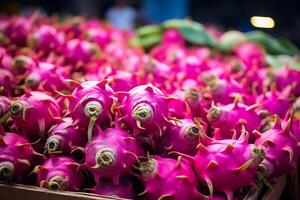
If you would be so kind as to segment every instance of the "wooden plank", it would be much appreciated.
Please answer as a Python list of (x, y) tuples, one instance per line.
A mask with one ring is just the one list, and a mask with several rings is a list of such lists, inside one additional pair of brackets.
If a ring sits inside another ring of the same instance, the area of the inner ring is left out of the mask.
[(56, 191), (53, 191), (42, 188), (31, 186), (17, 185), (19, 184), (10, 185), (0, 184), (0, 199), (3, 200), (57, 200), (125, 200), (127, 199), (102, 196), (101, 196), (94, 194), (79, 192)]

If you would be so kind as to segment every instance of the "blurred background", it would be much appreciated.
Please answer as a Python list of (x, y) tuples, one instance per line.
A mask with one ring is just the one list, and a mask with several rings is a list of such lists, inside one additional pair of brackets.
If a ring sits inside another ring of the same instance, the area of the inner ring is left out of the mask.
[[(81, 15), (87, 17), (97, 17), (109, 20), (114, 25), (125, 29), (146, 24), (159, 23), (167, 19), (180, 18), (190, 18), (207, 25), (211, 24), (222, 30), (236, 29), (242, 31), (249, 31), (258, 29), (262, 29), (266, 32), (278, 37), (287, 37), (300, 47), (300, 3), (296, 0), (229, 0), (139, 0), (60, 0), (9, 0), (5, 1), (1, 0), (0, 7), (1, 13), (12, 14), (21, 14), (25, 15), (29, 13), (33, 10), (38, 9), (46, 15), (58, 14), (63, 16), (66, 15)], [(273, 19), (274, 26), (270, 28), (256, 28), (250, 21), (251, 16), (264, 16)]]

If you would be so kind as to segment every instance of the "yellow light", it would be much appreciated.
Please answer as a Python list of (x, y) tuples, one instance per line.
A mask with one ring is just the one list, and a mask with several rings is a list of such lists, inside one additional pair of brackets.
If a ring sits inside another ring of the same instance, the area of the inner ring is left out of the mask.
[(275, 24), (274, 20), (270, 17), (254, 16), (250, 19), (252, 25), (255, 27), (260, 28), (272, 28), (276, 25)]

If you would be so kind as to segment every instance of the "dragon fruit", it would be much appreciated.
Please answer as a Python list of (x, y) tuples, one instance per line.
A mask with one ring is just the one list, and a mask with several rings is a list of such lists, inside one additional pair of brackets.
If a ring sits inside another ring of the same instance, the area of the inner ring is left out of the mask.
[(131, 180), (127, 177), (121, 177), (119, 185), (114, 185), (111, 180), (107, 179), (101, 179), (99, 183), (91, 190), (91, 192), (97, 194), (107, 196), (117, 197), (130, 199), (134, 199), (133, 185)]
[(41, 92), (34, 91), (28, 92), (20, 97), (10, 105), (9, 112), (16, 128), (20, 133), (29, 137), (38, 136), (45, 139), (47, 130), (56, 122), (56, 118), (60, 118), (60, 109), (55, 99), (45, 93)]
[(279, 115), (274, 115), (274, 126), (270, 129), (263, 133), (256, 131), (254, 132), (257, 138), (254, 144), (260, 147), (265, 151), (265, 158), (260, 165), (260, 167), (264, 174), (269, 177), (276, 177), (290, 172), (294, 172), (296, 167), (297, 159), (297, 141), (295, 137), (292, 133), (291, 127), (292, 118), (289, 119), (289, 121), (283, 129), (282, 127)]
[(300, 86), (299, 82), (300, 76), (300, 71), (296, 69), (292, 69), (288, 67), (284, 67), (273, 71), (273, 75), (272, 73), (271, 78), (276, 84), (276, 88), (277, 87), (279, 91), (281, 91), (288, 87), (292, 86), (292, 92), (295, 96), (299, 96), (300, 94)]
[(265, 61), (265, 53), (263, 49), (261, 47), (254, 43), (248, 42), (247, 42), (240, 44), (235, 50), (236, 56), (246, 65), (248, 69), (251, 69), (253, 67), (257, 67), (261, 68), (266, 66)]
[[(8, 69), (8, 71), (11, 67), (12, 58), (10, 54), (9, 54), (5, 48), (0, 47), (0, 66), (1, 68)], [(1, 33), (0, 35), (0, 44), (1, 42)]]
[(85, 31), (85, 32), (87, 39), (91, 42), (98, 44), (101, 48), (105, 48), (106, 45), (109, 44), (110, 40), (110, 36), (108, 31), (103, 29), (104, 28), (90, 28)]
[(97, 183), (101, 178), (112, 178), (114, 185), (118, 185), (120, 176), (130, 171), (133, 165), (137, 160), (137, 145), (134, 138), (130, 137), (129, 133), (123, 130), (119, 126), (117, 119), (115, 123), (115, 128), (108, 128), (103, 132), (98, 126), (98, 134), (91, 142), (86, 145), (85, 152), (86, 155), (85, 160), (85, 164), (90, 170), (93, 174)]
[(17, 83), (16, 82), (15, 78), (11, 72), (5, 69), (0, 69), (0, 95), (11, 96), (13, 96), (14, 90), (15, 87)]
[(13, 133), (4, 133), (4, 135), (0, 136), (0, 180), (9, 182), (14, 180), (18, 182), (23, 182), (30, 171), (31, 165), (35, 156), (38, 155), (32, 148), (31, 144), (23, 137), (17, 134)]
[(233, 196), (233, 192), (241, 188), (246, 185), (254, 184), (254, 180), (258, 166), (262, 161), (264, 157), (264, 153), (262, 149), (253, 144), (248, 144), (248, 134), (244, 129), (238, 139), (232, 139), (218, 140), (210, 138), (205, 135), (200, 135), (200, 139), (201, 143), (198, 146), (198, 153), (193, 157), (187, 157), (193, 162), (197, 174), (201, 181), (206, 184), (209, 190), (210, 196), (212, 196), (214, 191), (224, 192), (230, 200)]
[(290, 87), (288, 88), (286, 88), (286, 90), (282, 92), (278, 92), (275, 88), (271, 89), (271, 91), (265, 93), (257, 97), (257, 103), (261, 105), (262, 109), (264, 109), (268, 111), (272, 115), (277, 114), (282, 118), (284, 118), (290, 106), (290, 102), (289, 102), (288, 98), (290, 91)]
[(215, 103), (228, 104), (232, 102), (234, 98), (238, 95), (245, 97), (245, 101), (249, 100), (247, 99), (249, 96), (249, 95), (245, 89), (237, 82), (231, 79), (227, 80), (228, 79), (220, 79), (216, 78), (208, 81), (207, 83), (209, 91)]
[(115, 92), (125, 91), (129, 91), (130, 90), (134, 87), (138, 85), (138, 79), (135, 74), (130, 73), (126, 71), (121, 70), (117, 70), (117, 71), (107, 76), (107, 78), (109, 81), (109, 83), (112, 88)]
[(83, 175), (80, 170), (81, 166), (72, 159), (68, 157), (60, 156), (62, 157), (51, 156), (43, 165), (39, 165), (35, 167), (34, 172), (37, 173), (37, 184), (41, 187), (47, 188), (53, 190), (57, 190), (78, 191), (83, 188), (84, 180)]
[(45, 148), (48, 152), (49, 153), (56, 153), (62, 152), (63, 154), (67, 154), (67, 155), (71, 153), (72, 147), (84, 147), (87, 141), (87, 136), (84, 129), (79, 127), (77, 124), (76, 125), (72, 119), (73, 118), (62, 118), (60, 122), (52, 126), (48, 132), (49, 137), (48, 137)]
[(152, 136), (162, 135), (162, 130), (165, 126), (167, 121), (168, 113), (168, 101), (167, 96), (163, 94), (161, 90), (157, 88), (152, 85), (148, 84), (149, 85), (141, 85), (134, 88), (128, 92), (128, 96), (124, 100), (121, 109), (123, 116), (122, 118), (129, 128), (133, 130), (133, 134), (134, 136), (138, 134), (143, 131), (149, 134), (155, 134), (153, 135), (147, 135), (151, 138)]
[(20, 55), (20, 56), (15, 57), (13, 61), (12, 68), (12, 72), (17, 75), (22, 77), (26, 77), (31, 70), (37, 67), (37, 63), (30, 57), (24, 55)]
[[(223, 139), (227, 139), (232, 138), (233, 134), (240, 130), (243, 125), (247, 131), (251, 133), (256, 129), (260, 128), (261, 122), (258, 110), (256, 109), (260, 106), (257, 104), (250, 106), (240, 103), (238, 103), (238, 98), (236, 98), (234, 103), (221, 106), (217, 106), (213, 105), (208, 112), (207, 117), (209, 121), (213, 128), (221, 128), (221, 135)], [(250, 134), (250, 139), (251, 141), (255, 138)]]
[(53, 26), (47, 25), (42, 25), (29, 36), (27, 40), (30, 47), (46, 52), (59, 50), (61, 47), (63, 43), (63, 38), (64, 40), (62, 33), (58, 33), (58, 32)]
[(200, 194), (197, 190), (197, 179), (195, 174), (189, 162), (182, 157), (178, 157), (178, 160), (167, 158), (163, 158), (158, 156), (154, 156), (145, 161), (140, 163), (140, 170), (142, 174), (141, 178), (145, 186), (145, 191), (138, 195), (145, 195), (146, 199), (160, 199), (167, 198), (180, 200), (187, 199), (203, 199), (203, 195)]
[(11, 100), (8, 98), (4, 96), (0, 96), (0, 120), (1, 122), (1, 117), (2, 117), (8, 112), (10, 103), (11, 103)]
[(94, 56), (99, 52), (97, 45), (93, 44), (89, 42), (77, 39), (73, 39), (69, 41), (68, 41), (65, 48), (64, 52), (66, 57), (68, 61), (69, 62), (74, 64), (75, 63), (82, 62), (82, 64), (89, 61)]
[(185, 42), (185, 41), (180, 32), (176, 29), (168, 29), (164, 31), (162, 41), (163, 44), (177, 44), (183, 46)]
[(12, 19), (6, 28), (5, 27), (4, 34), (9, 38), (10, 42), (10, 43), (15, 44), (19, 46), (24, 46), (26, 43), (26, 39), (29, 34), (30, 30), (32, 27), (32, 22), (33, 22), (32, 18), (28, 19), (24, 17), (18, 17), (13, 19)]
[(166, 152), (172, 151), (176, 151), (193, 156), (197, 152), (197, 148), (196, 148), (199, 143), (199, 138), (200, 132), (204, 132), (204, 128), (203, 127), (200, 123), (199, 121), (194, 121), (191, 119), (182, 119), (184, 120), (180, 120), (173, 122), (176, 124), (170, 124), (167, 128), (164, 135), (163, 136), (158, 144), (157, 149), (161, 149), (162, 154), (167, 154)]
[(112, 120), (111, 113), (113, 105), (115, 101), (114, 92), (111, 88), (107, 83), (107, 79), (100, 82), (98, 81), (90, 81), (84, 82), (80, 84), (76, 82), (72, 81), (76, 86), (75, 90), (68, 96), (70, 100), (70, 109), (69, 107), (70, 115), (74, 119), (74, 123), (79, 123), (79, 127), (80, 126), (89, 130), (87, 132), (88, 136), (88, 141), (91, 141), (92, 137), (92, 131), (95, 123), (107, 126), (109, 126)]
[(69, 89), (68, 85), (67, 84), (64, 80), (68, 78), (69, 78), (68, 75), (69, 74), (64, 71), (60, 70), (53, 65), (49, 63), (45, 62), (40, 62), (38, 68), (36, 68), (32, 69), (30, 73), (28, 75), (25, 80), (25, 85), (29, 88), (33, 90), (37, 90), (37, 89), (41, 88), (46, 91), (50, 92), (54, 95), (55, 91), (60, 91)]
[(148, 58), (147, 57), (147, 61), (143, 66), (143, 71), (147, 73), (148, 79), (152, 82), (157, 84), (158, 83), (163, 83), (170, 78), (171, 70), (171, 69), (169, 66), (162, 63), (154, 59)]

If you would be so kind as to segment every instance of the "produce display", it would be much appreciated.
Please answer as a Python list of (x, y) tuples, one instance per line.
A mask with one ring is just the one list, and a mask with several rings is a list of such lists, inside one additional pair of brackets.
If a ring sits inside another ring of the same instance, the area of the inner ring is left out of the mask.
[(29, 17), (17, 16), (1, 16), (0, 21), (0, 181), (7, 184), (16, 183), (41, 187), (53, 190), (79, 191), (131, 199), (161, 200), (166, 199), (182, 200), (189, 199), (242, 199), (251, 187), (271, 187), (275, 177), (295, 173), (300, 153), (300, 78), (298, 48), (287, 40), (278, 39), (260, 31), (245, 33), (234, 31), (222, 32), (190, 20), (169, 20), (160, 25), (149, 25), (130, 31), (122, 31), (96, 19), (46, 17), (35, 13)]

